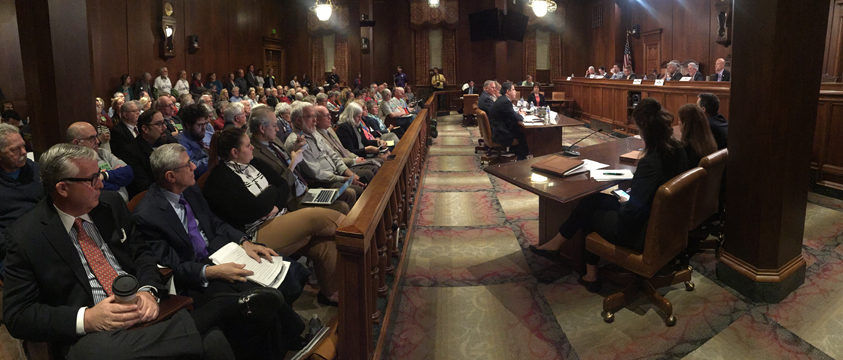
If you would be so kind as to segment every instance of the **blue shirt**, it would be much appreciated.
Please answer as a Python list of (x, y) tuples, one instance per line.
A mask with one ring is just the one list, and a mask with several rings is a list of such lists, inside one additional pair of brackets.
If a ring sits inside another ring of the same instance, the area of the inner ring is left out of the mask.
[(178, 142), (185, 147), (189, 156), (191, 161), (195, 164), (197, 168), (194, 172), (195, 177), (198, 178), (207, 171), (209, 157), (200, 143), (190, 137), (187, 132), (182, 132), (177, 137)]

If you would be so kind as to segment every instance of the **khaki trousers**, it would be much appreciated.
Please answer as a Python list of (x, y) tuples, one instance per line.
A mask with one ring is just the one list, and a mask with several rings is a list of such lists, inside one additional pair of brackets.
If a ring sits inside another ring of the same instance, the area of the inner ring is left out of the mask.
[(338, 257), (334, 235), (338, 225), (346, 215), (328, 208), (311, 207), (297, 210), (277, 217), (264, 224), (257, 232), (256, 241), (264, 244), (282, 255), (288, 256), (298, 253), (306, 256), (314, 261), (316, 275), (320, 284), (321, 292), (328, 297), (337, 291), (336, 265)]

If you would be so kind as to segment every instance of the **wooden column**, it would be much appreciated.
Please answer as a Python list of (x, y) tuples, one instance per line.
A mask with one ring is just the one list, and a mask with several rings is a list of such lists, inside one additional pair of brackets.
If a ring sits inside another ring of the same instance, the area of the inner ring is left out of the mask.
[(801, 255), (809, 176), (809, 165), (820, 83), (823, 50), (829, 6), (825, 1), (755, 0), (734, 0), (733, 62), (729, 122), (729, 160), (727, 166), (727, 212), (726, 239), (716, 274), (725, 283), (755, 301), (778, 302), (804, 282), (805, 262)]
[(94, 118), (95, 110), (93, 91), (91, 55), (89, 40), (86, 0), (16, 0), (16, 8), (27, 101), (30, 115), (34, 146), (37, 152), (43, 152), (51, 145), (63, 141), (63, 134), (68, 125), (77, 121), (89, 121)]

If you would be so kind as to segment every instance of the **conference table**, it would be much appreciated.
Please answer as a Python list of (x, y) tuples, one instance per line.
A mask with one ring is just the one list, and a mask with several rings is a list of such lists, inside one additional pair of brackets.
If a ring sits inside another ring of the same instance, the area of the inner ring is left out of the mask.
[(530, 153), (535, 157), (546, 155), (558, 152), (562, 150), (563, 127), (584, 125), (583, 123), (575, 119), (566, 116), (560, 113), (555, 113), (557, 114), (555, 122), (544, 121), (540, 122), (531, 122), (527, 121), (531, 116), (525, 116), (525, 122), (521, 123), (520, 126), (525, 135)]
[[(544, 243), (557, 234), (560, 226), (568, 217), (581, 199), (591, 194), (600, 192), (624, 181), (609, 181), (599, 182), (591, 178), (588, 172), (566, 177), (561, 177), (533, 170), (531, 165), (553, 155), (546, 155), (518, 161), (487, 166), (484, 171), (523, 189), (531, 192), (539, 196), (539, 243)], [(635, 136), (622, 139), (585, 147), (578, 149), (581, 155), (577, 159), (587, 159), (610, 165), (605, 169), (626, 169), (635, 170), (635, 164), (621, 159), (620, 155), (643, 148), (644, 142)], [(579, 234), (573, 239), (569, 239), (561, 249), (562, 256), (576, 269), (583, 269), (584, 234)]]

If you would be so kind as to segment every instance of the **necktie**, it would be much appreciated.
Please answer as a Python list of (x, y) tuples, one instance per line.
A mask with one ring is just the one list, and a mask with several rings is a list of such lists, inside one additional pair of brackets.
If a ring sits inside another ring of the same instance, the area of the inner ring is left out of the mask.
[[(291, 165), (291, 159), (279, 148), (274, 143), (270, 142), (268, 147), (275, 153), (276, 157), (283, 161), (289, 166)], [(307, 182), (304, 178), (300, 173), (298, 167), (293, 169), (293, 174), (295, 175), (297, 182), (301, 182), (306, 189), (307, 186)]]
[(186, 200), (182, 194), (178, 202), (185, 207), (185, 220), (187, 221), (188, 235), (193, 246), (196, 259), (205, 259), (208, 255), (207, 246), (201, 234), (194, 214), (190, 205)]
[(117, 275), (115, 269), (109, 264), (100, 248), (96, 244), (90, 237), (84, 229), (82, 223), (82, 219), (76, 218), (73, 222), (77, 232), (77, 238), (85, 258), (92, 272), (105, 291), (108, 296), (112, 296), (112, 284)]
[(133, 128), (131, 128), (132, 132), (134, 137), (137, 137), (138, 135), (137, 128), (135, 127)]

